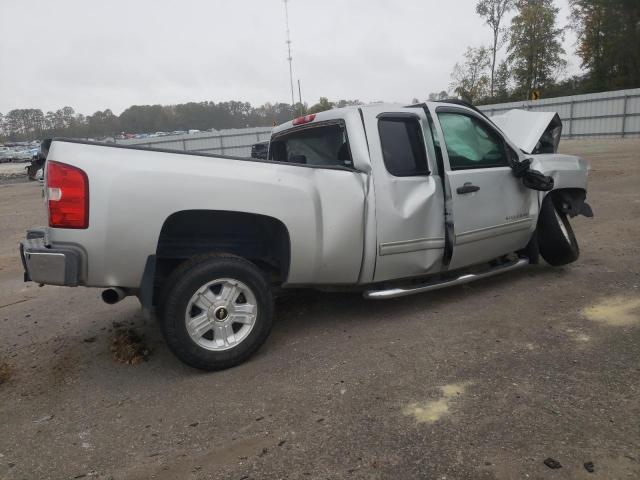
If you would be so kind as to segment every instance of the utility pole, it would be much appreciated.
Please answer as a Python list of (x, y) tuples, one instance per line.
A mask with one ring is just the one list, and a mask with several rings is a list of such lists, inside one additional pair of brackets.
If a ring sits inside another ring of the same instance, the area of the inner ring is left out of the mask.
[(300, 79), (297, 80), (298, 84), (299, 98), (300, 111), (300, 115), (304, 114), (303, 110), (303, 106), (301, 94), (301, 84)]
[(285, 11), (286, 27), (286, 40), (288, 52), (288, 56), (287, 59), (289, 63), (290, 84), (291, 92), (291, 97), (292, 117), (295, 116), (295, 109), (294, 88), (292, 70), (292, 64), (291, 45), (289, 25), (288, 8), (288, 0), (283, 0), (284, 4)]

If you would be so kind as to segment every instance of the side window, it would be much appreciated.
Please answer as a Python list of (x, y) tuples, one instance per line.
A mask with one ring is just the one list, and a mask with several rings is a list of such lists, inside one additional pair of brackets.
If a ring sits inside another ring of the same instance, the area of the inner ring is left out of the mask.
[(504, 142), (496, 133), (475, 117), (457, 113), (441, 112), (438, 116), (443, 132), (450, 163), (452, 170), (476, 168), (499, 167), (508, 165)]
[(344, 166), (351, 167), (353, 164), (345, 128), (342, 124), (317, 126), (294, 130), (280, 135), (272, 140), (269, 149), (269, 159), (282, 162), (322, 166)]
[(389, 173), (398, 177), (425, 175), (429, 174), (426, 154), (421, 125), (419, 119), (414, 117), (381, 117), (378, 126), (385, 166)]

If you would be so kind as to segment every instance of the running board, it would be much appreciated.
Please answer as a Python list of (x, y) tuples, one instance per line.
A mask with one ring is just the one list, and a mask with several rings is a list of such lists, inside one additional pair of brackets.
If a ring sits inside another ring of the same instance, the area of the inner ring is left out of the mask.
[(387, 299), (394, 298), (431, 291), (452, 286), (465, 284), (477, 280), (482, 279), (523, 267), (530, 263), (528, 258), (520, 258), (509, 263), (498, 266), (484, 272), (476, 273), (467, 273), (451, 279), (428, 283), (420, 284), (411, 287), (401, 288), (394, 288), (383, 290), (369, 290), (362, 292), (365, 299)]

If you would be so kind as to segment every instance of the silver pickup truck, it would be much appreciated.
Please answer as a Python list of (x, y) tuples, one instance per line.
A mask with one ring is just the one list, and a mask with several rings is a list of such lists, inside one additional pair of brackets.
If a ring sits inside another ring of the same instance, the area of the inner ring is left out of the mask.
[(580, 252), (567, 217), (592, 214), (586, 199), (588, 165), (583, 159), (556, 153), (562, 127), (557, 115), (514, 112), (492, 121), (475, 108), (459, 102), (433, 103), (407, 106), (382, 104), (333, 110), (298, 118), (274, 129), (266, 160), (136, 148), (62, 139), (52, 140), (46, 162), (45, 191), (49, 226), (30, 230), (20, 247), (27, 281), (55, 285), (101, 287), (103, 300), (112, 304), (131, 294), (138, 297), (144, 310), (158, 315), (168, 345), (177, 356), (189, 365), (208, 370), (225, 369), (243, 362), (263, 344), (272, 326), (273, 297), (284, 289), (301, 288), (358, 290), (368, 299), (386, 299), (457, 285), (538, 262), (539, 255), (552, 266), (576, 261)]

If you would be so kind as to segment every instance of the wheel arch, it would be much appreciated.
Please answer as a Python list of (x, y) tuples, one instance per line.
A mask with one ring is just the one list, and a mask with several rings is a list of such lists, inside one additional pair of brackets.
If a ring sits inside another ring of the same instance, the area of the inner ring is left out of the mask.
[(156, 297), (171, 272), (186, 260), (197, 255), (216, 253), (228, 253), (244, 258), (254, 263), (262, 269), (273, 283), (285, 283), (288, 277), (290, 266), (291, 248), (289, 231), (282, 221), (274, 217), (248, 212), (217, 210), (194, 210), (175, 211), (165, 219), (159, 234), (155, 254), (148, 258), (141, 288), (143, 307), (150, 307), (156, 304)]
[(581, 189), (559, 189), (550, 192), (545, 198), (541, 206), (536, 233), (536, 241), (539, 254), (544, 258), (547, 263), (553, 266), (561, 266), (575, 261), (579, 258), (580, 250), (575, 234), (568, 219), (570, 215), (574, 216), (580, 213), (579, 208), (589, 208), (584, 201), (585, 192)]

